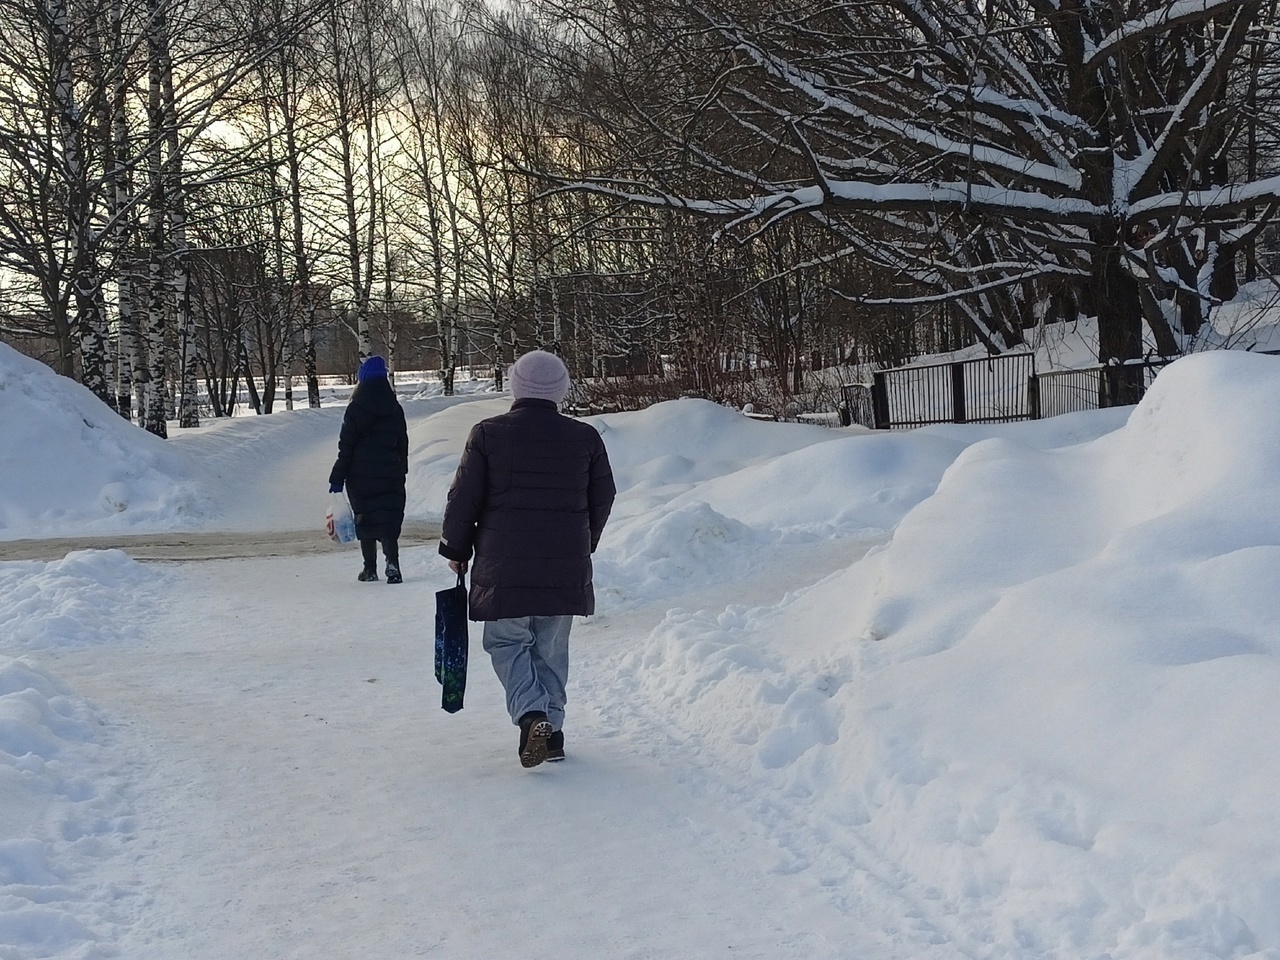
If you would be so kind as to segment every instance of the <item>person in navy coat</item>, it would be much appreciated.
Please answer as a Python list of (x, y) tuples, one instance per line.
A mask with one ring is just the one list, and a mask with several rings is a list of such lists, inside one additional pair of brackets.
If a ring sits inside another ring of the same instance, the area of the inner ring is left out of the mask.
[(406, 480), (408, 469), (408, 441), (406, 419), (390, 381), (384, 358), (375, 355), (368, 358), (359, 367), (356, 387), (347, 406), (338, 442), (338, 455), (329, 477), (330, 492), (339, 492), (345, 487), (353, 513), (363, 558), (363, 568), (358, 576), (359, 581), (377, 581), (377, 545), (382, 544), (387, 584), (402, 583), (397, 546), (406, 507)]

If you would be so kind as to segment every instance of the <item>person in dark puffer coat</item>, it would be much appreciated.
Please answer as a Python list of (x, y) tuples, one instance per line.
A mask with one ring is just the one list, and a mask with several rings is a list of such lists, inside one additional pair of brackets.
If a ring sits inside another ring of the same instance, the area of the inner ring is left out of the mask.
[(406, 504), (406, 479), (408, 468), (408, 441), (406, 420), (389, 379), (386, 363), (381, 356), (371, 356), (361, 364), (357, 374), (357, 386), (346, 408), (338, 444), (338, 456), (329, 478), (331, 492), (340, 492), (345, 485), (354, 516), (364, 564), (358, 580), (377, 581), (377, 544), (382, 543), (387, 583), (402, 583), (398, 554), (398, 545)]
[(591, 556), (598, 544), (615, 498), (615, 486), (603, 439), (593, 426), (559, 414), (557, 407), (569, 389), (569, 373), (557, 355), (536, 350), (521, 356), (509, 371), (514, 403), (508, 413), (482, 421), (471, 430), (448, 497), (439, 549), (455, 573), (466, 574), (470, 562), (469, 617), (484, 622), (483, 643), (506, 693), (508, 713), (521, 730), (518, 752), (523, 767), (564, 758), (563, 722), (569, 661), (568, 640), (573, 616), (594, 613)]

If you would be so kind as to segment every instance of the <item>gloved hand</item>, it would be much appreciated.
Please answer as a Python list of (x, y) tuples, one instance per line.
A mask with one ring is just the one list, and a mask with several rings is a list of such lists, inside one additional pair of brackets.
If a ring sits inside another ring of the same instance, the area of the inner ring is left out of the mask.
[(342, 492), (343, 488), (343, 483), (340, 482), (330, 483), (329, 490), (330, 493), (338, 493)]

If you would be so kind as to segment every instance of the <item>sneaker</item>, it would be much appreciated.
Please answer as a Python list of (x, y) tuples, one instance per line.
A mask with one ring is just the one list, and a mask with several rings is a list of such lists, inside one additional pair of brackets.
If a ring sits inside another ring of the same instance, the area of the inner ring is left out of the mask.
[(358, 575), (357, 579), (362, 582), (378, 581), (378, 576), (375, 569), (364, 568)]
[(518, 753), (522, 766), (528, 768), (536, 766), (548, 759), (548, 741), (553, 733), (552, 727), (545, 713), (538, 711), (531, 711), (520, 718), (519, 723), (521, 731), (520, 744)]
[(554, 731), (547, 740), (547, 762), (563, 761), (566, 757), (564, 749), (564, 736), (563, 731)]
[(399, 584), (403, 582), (399, 567), (393, 564), (388, 564), (386, 568), (386, 582), (389, 584)]

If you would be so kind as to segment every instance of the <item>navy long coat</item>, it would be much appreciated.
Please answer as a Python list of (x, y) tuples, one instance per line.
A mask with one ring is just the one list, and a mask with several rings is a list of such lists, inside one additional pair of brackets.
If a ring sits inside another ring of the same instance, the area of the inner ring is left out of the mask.
[(382, 376), (358, 383), (345, 412), (338, 445), (338, 456), (329, 478), (330, 483), (344, 483), (355, 518), (357, 537), (362, 540), (391, 540), (400, 537), (406, 503), (406, 479), (408, 468), (408, 440), (405, 416), (389, 380)]
[(517, 399), (508, 413), (476, 423), (469, 436), (447, 501), (439, 552), (453, 561), (471, 561), (470, 618), (478, 621), (534, 616), (588, 615), (594, 612), (591, 556), (598, 543), (613, 504), (615, 487), (607, 453), (599, 433), (589, 424), (561, 415), (550, 400)]

